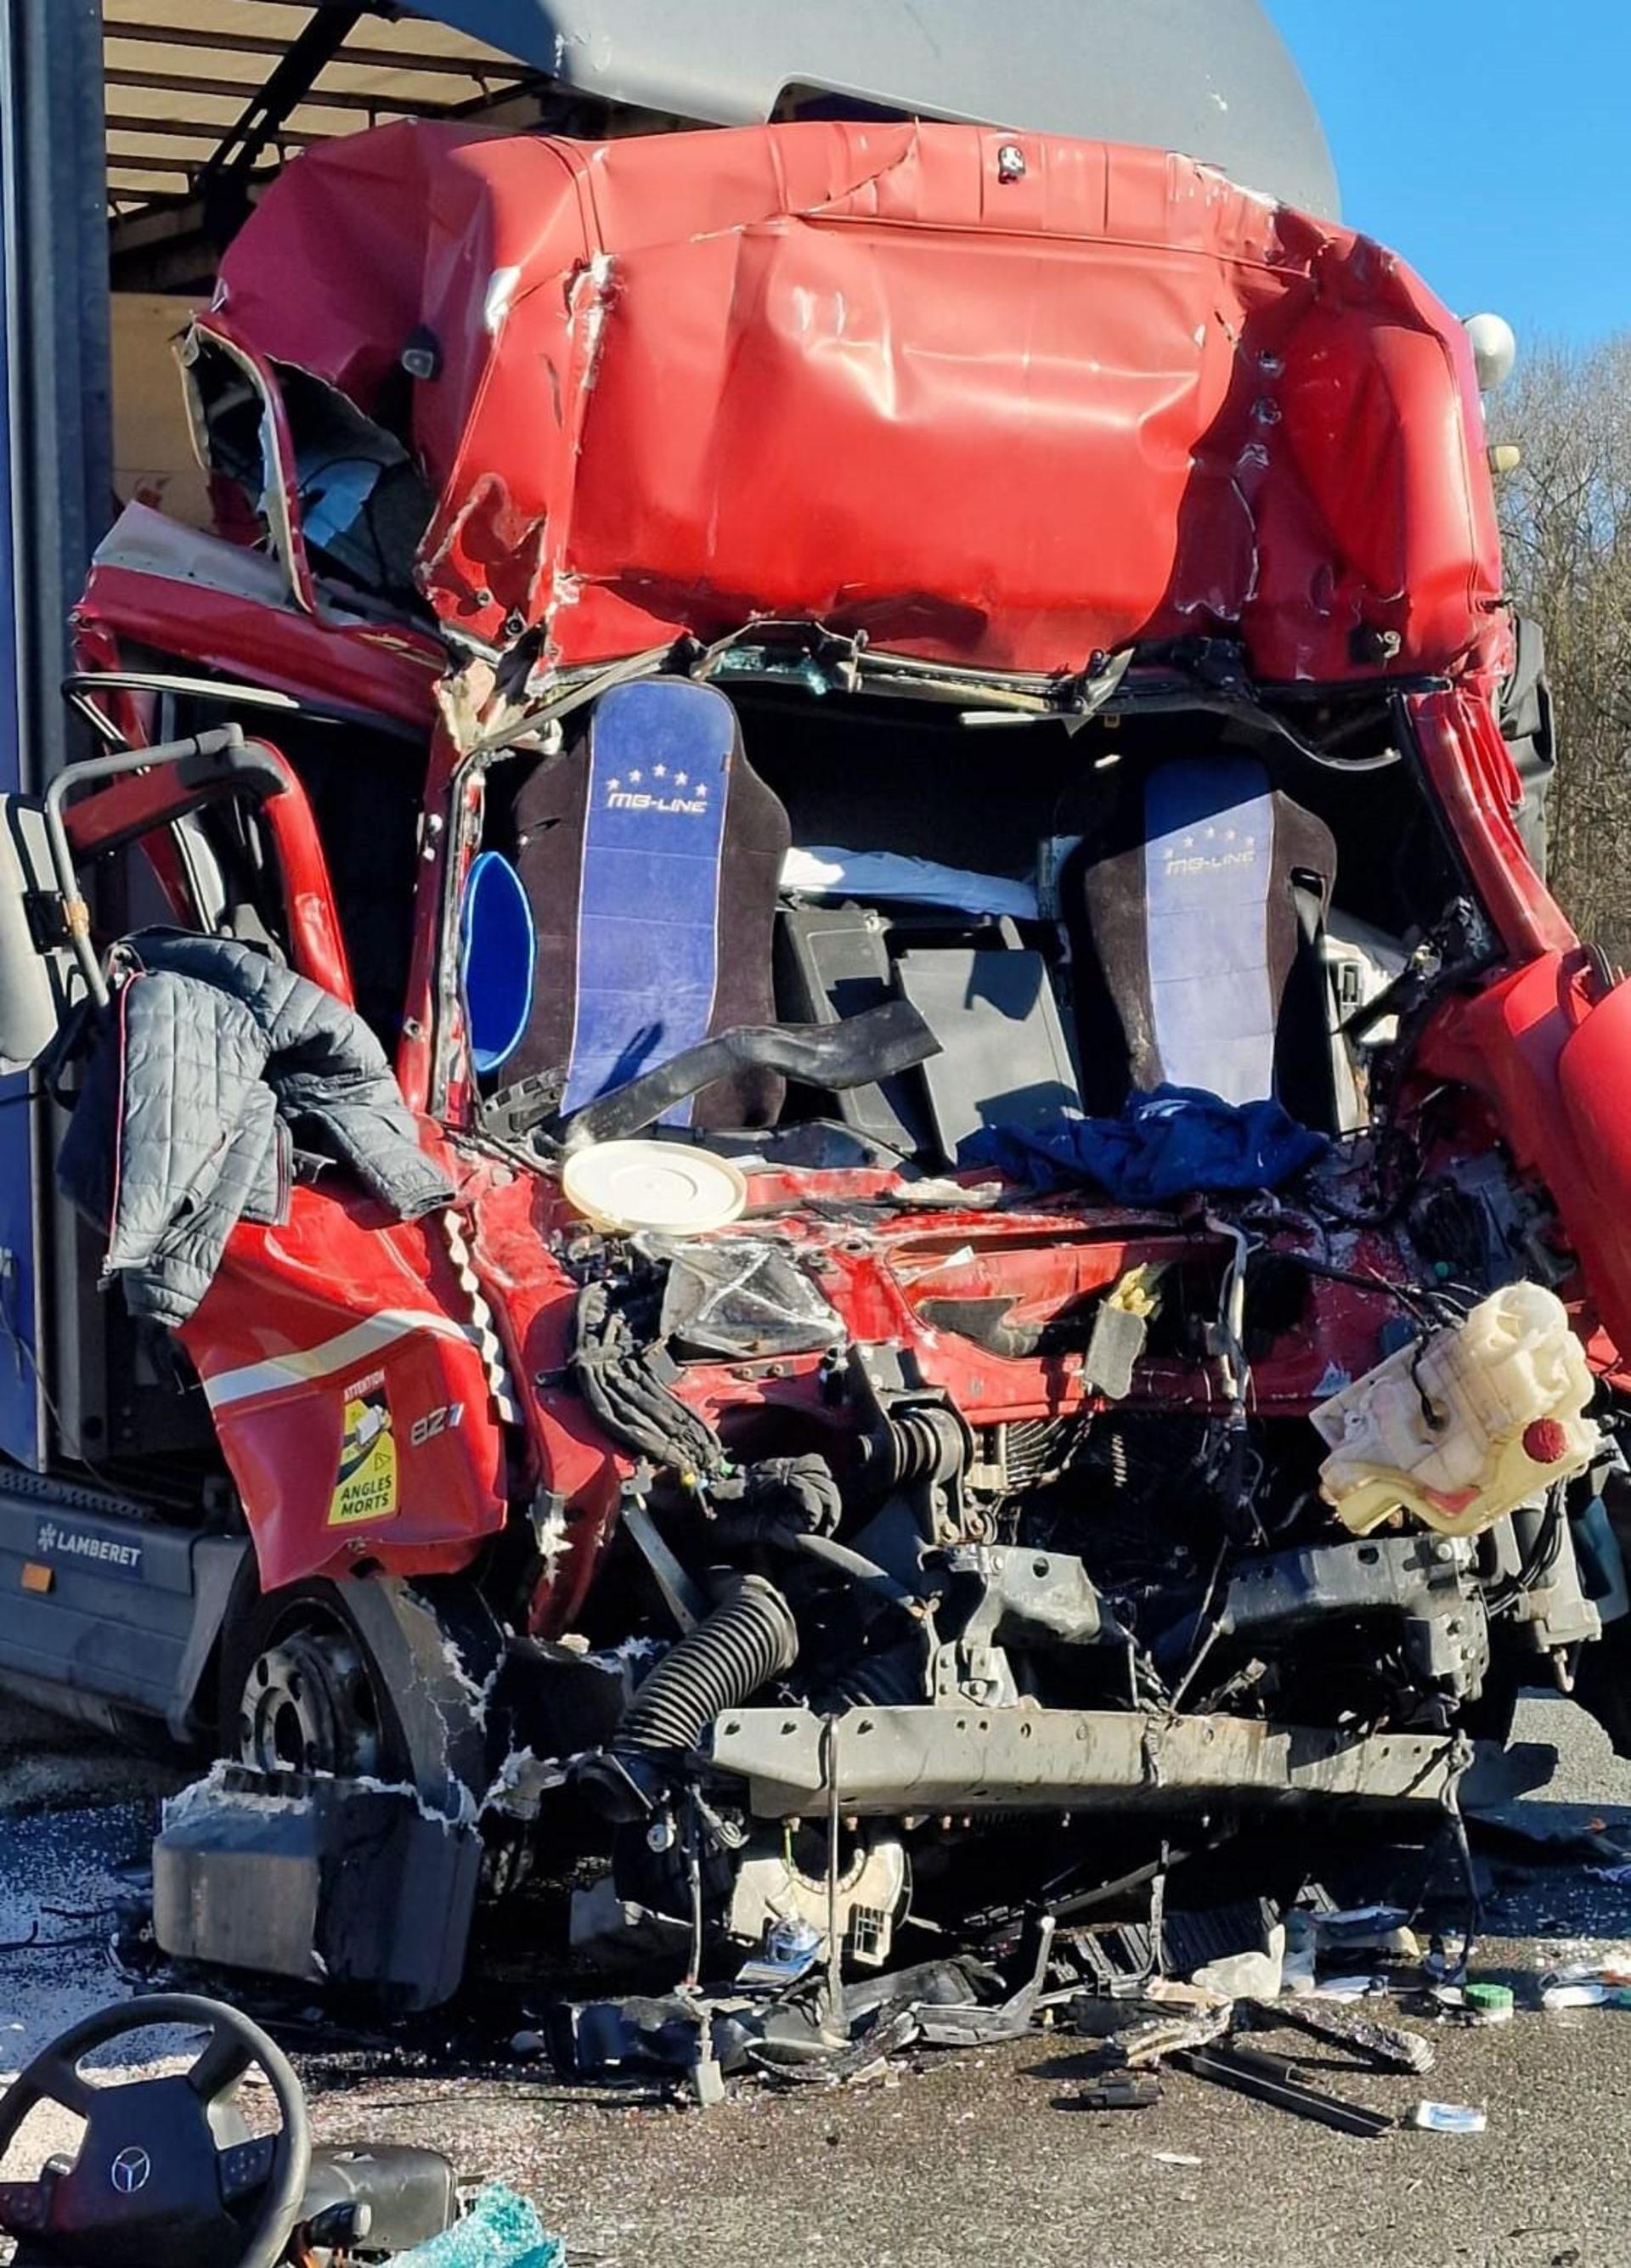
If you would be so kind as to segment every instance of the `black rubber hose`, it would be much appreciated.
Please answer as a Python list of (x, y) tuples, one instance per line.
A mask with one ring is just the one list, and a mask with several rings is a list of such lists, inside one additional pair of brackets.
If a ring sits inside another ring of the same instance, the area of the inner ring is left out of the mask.
[(707, 1535), (720, 1547), (730, 1550), (761, 1548), (802, 1554), (844, 1575), (887, 1602), (915, 1616), (923, 1608), (923, 1599), (872, 1559), (829, 1536), (813, 1534), (773, 1513), (729, 1513), (719, 1515), (709, 1525)]
[(695, 1753), (709, 1724), (723, 1712), (742, 1705), (769, 1681), (791, 1668), (798, 1651), (798, 1633), (791, 1609), (775, 1585), (751, 1572), (737, 1579), (722, 1603), (677, 1642), (642, 1683), (609, 1750), (586, 1761), (579, 1778), (593, 1799), (609, 1817), (627, 1822), (653, 1810), (673, 1768)]
[(874, 1561), (831, 1538), (807, 1534), (787, 1534), (785, 1538), (789, 1547), (852, 1578), (856, 1583), (914, 1616), (923, 1606), (923, 1600)]
[(791, 1667), (798, 1653), (798, 1635), (792, 1612), (779, 1589), (763, 1577), (749, 1572), (735, 1582), (727, 1598), (667, 1653), (639, 1688), (614, 1744), (616, 1752), (681, 1756), (694, 1753), (706, 1727), (722, 1712), (742, 1704), (768, 1682)]

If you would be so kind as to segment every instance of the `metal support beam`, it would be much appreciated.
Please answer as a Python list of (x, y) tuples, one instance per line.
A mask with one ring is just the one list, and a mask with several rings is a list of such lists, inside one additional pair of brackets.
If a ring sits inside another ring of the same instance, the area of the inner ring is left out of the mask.
[[(132, 114), (109, 112), (105, 122), (109, 136), (136, 136), (173, 143), (181, 141), (203, 144), (206, 153), (219, 146), (220, 129), (215, 122), (187, 122)], [(268, 136), (269, 143), (276, 147), (304, 147), (334, 138), (329, 135), (282, 127)]]
[[(504, 61), (458, 55), (446, 56), (410, 50), (399, 53), (373, 46), (359, 47), (349, 44), (335, 60), (341, 64), (396, 71), (416, 71), (498, 82), (520, 81), (532, 75), (526, 66)], [(185, 48), (222, 53), (278, 58), (284, 53), (288, 40), (271, 35), (121, 22), (106, 26), (109, 43), (150, 43), (171, 48)]]
[(277, 132), (311, 92), (314, 85), (366, 11), (361, 4), (315, 11), (218, 149), (199, 172), (196, 187), (204, 209), (207, 230), (220, 247), (227, 245), (249, 214), (248, 182)]
[[(4, 210), (6, 520), (10, 701), (4, 784), (39, 789), (69, 760), (83, 726), (71, 726), (58, 689), (69, 659), (69, 615), (82, 586), (91, 551), (107, 525), (112, 500), (111, 387), (100, 0), (5, 0), (0, 31), (0, 201)], [(50, 1374), (58, 1449), (76, 1455), (92, 1437), (106, 1396), (105, 1303), (93, 1297), (74, 1217), (53, 1189), (51, 1112), (38, 1100), (32, 1108), (0, 1111), (0, 1243), (10, 1256), (3, 1285), (9, 1334), (32, 1351), (8, 1350), (0, 1404), (0, 1446), (25, 1463), (41, 1463), (53, 1451), (45, 1429), (41, 1372)]]
[[(274, 71), (262, 88), (256, 90), (250, 81), (113, 66), (102, 73), (107, 85), (172, 93), (254, 98), (230, 136), (234, 142), (260, 114), (283, 67)], [(324, 66), (320, 64), (277, 114), (283, 117), (305, 102), (321, 107), (364, 113), (433, 117), (447, 116), (449, 106), (436, 101), (352, 89), (315, 88), (311, 83)], [(328, 27), (343, 21), (343, 14), (317, 18), (319, 26)], [(298, 41), (284, 62), (293, 62)]]
[[(148, 158), (139, 153), (127, 152), (122, 157), (115, 151), (109, 154), (110, 172), (136, 177), (140, 185), (173, 180), (183, 184), (183, 193), (193, 179), (196, 169), (179, 160), (172, 161), (157, 158)], [(129, 189), (132, 185), (128, 180), (113, 183), (114, 189)]]
[(112, 427), (103, 107), (100, 79), (101, 0), (6, 0), (7, 37), (0, 78), (7, 134), (11, 424), (15, 452), (13, 512), (18, 609), (28, 639), (20, 688), (22, 740), (40, 785), (67, 760), (67, 717), (57, 689), (67, 662), (69, 612), (79, 596), (92, 549), (107, 524), (112, 490)]
[(763, 1818), (821, 1817), (835, 1786), (845, 1816), (1039, 1810), (1177, 1813), (1221, 1804), (1250, 1808), (1332, 1802), (1418, 1813), (1441, 1808), (1461, 1766), (1454, 1739), (1434, 1731), (1359, 1737), (1351, 1732), (1274, 1725), (1224, 1715), (1155, 1720), (1131, 1712), (918, 1705), (857, 1708), (832, 1721), (801, 1707), (741, 1709), (718, 1719), (705, 1744), (714, 1771), (747, 1781), (750, 1810)]
[[(200, 197), (154, 192), (114, 223), (111, 246), (114, 288), (163, 291), (208, 289), (217, 262), (218, 247), (209, 232), (215, 215)], [(521, 131), (550, 122), (542, 114), (550, 96), (547, 84), (532, 73), (492, 101), (484, 97), (450, 108), (425, 107), (427, 114), (452, 122), (511, 127)], [(262, 165), (246, 184), (246, 203), (250, 207), (275, 173), (275, 166)], [(128, 175), (144, 172), (145, 161), (135, 152), (115, 161)], [(330, 99), (321, 86), (306, 99), (301, 109), (322, 108)], [(377, 101), (379, 110), (392, 114), (403, 107), (394, 101)], [(569, 121), (555, 121), (558, 130), (572, 130)], [(314, 133), (307, 137), (317, 142), (326, 137)]]

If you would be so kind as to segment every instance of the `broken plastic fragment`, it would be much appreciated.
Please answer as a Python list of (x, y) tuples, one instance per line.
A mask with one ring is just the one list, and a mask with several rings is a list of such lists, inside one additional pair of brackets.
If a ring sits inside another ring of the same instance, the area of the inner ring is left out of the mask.
[(1541, 2007), (1549, 2013), (1605, 2005), (1611, 1998), (1610, 1988), (1598, 1980), (1583, 1979), (1544, 1986), (1540, 1994)]
[(1191, 1981), (1196, 1985), (1229, 1999), (1276, 1999), (1281, 1990), (1284, 1941), (1283, 1932), (1278, 1927), (1273, 1932), (1269, 1948), (1247, 1951), (1219, 1959), (1194, 1971)]
[(547, 2235), (532, 2204), (501, 2184), (494, 2184), (480, 2192), (468, 2215), (454, 2227), (401, 2257), (397, 2268), (565, 2268), (566, 2253), (562, 2241)]
[(842, 1344), (845, 1335), (843, 1321), (793, 1256), (778, 1246), (742, 1237), (718, 1246), (691, 1246), (654, 1237), (642, 1240), (641, 1249), (668, 1266), (660, 1320), (661, 1334), (680, 1358), (743, 1359), (820, 1351)]
[(1485, 2132), (1487, 2124), (1487, 2112), (1473, 2106), (1428, 2101), (1421, 2101), (1415, 2107), (1409, 2122), (1418, 2128), (1438, 2132), (1474, 2134)]

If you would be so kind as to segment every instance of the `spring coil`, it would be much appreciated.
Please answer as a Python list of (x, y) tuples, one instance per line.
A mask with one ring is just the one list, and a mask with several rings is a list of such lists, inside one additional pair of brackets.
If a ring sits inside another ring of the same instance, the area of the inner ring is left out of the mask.
[(740, 1578), (725, 1601), (672, 1647), (641, 1685), (618, 1732), (613, 1752), (626, 1755), (689, 1755), (696, 1749), (705, 1727), (721, 1712), (740, 1705), (771, 1679), (790, 1668), (796, 1658), (799, 1639), (792, 1612), (780, 1592), (763, 1577), (750, 1573)]

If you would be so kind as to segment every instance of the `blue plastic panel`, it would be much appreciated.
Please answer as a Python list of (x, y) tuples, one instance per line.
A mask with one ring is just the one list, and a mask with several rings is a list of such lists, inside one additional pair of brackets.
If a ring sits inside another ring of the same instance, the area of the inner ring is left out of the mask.
[[(664, 678), (615, 688), (598, 706), (591, 734), (591, 774), (579, 903), (576, 1020), (564, 1108), (569, 1112), (667, 1061), (707, 1037), (716, 994), (719, 892), (734, 715), (727, 701), (712, 688)], [(689, 1101), (668, 1112), (664, 1123), (689, 1123)]]

